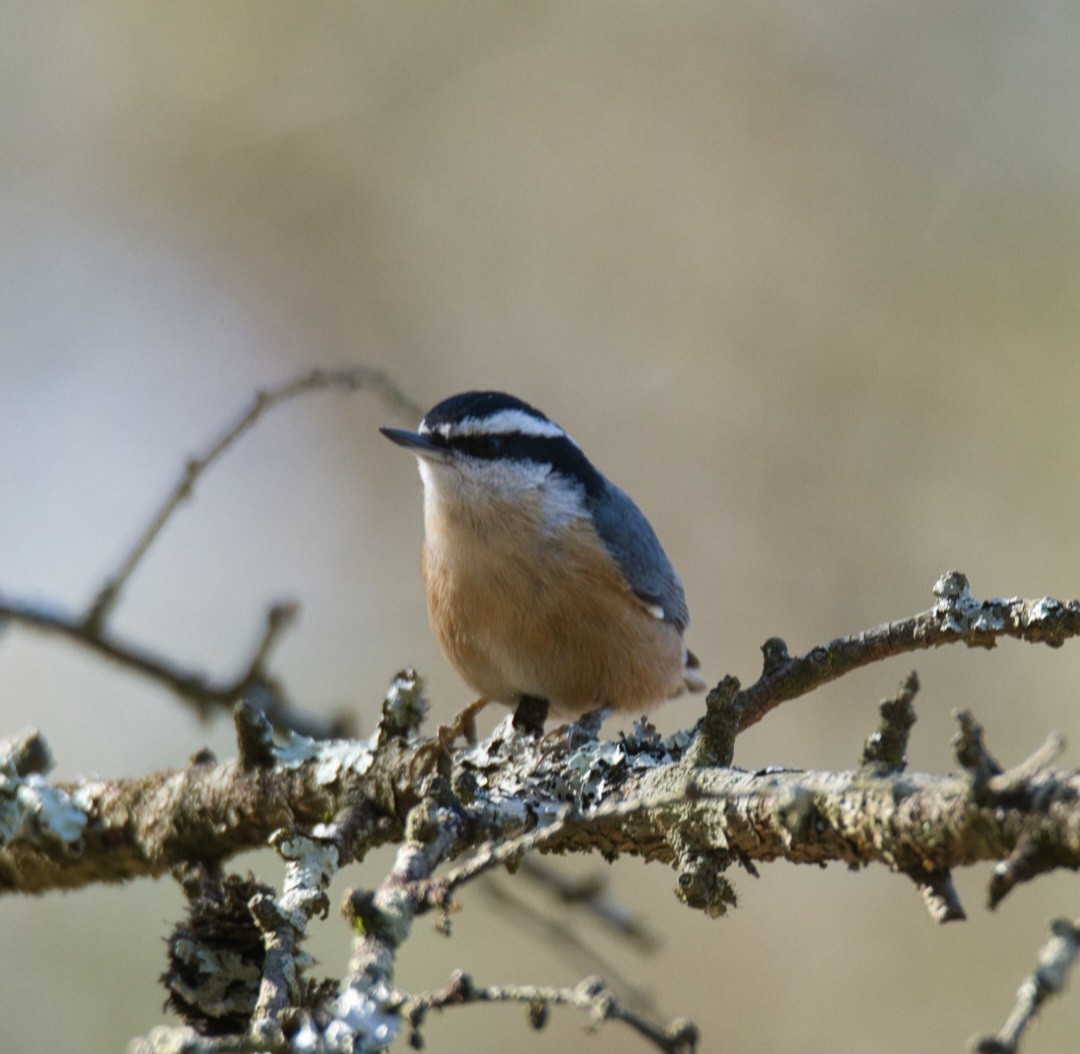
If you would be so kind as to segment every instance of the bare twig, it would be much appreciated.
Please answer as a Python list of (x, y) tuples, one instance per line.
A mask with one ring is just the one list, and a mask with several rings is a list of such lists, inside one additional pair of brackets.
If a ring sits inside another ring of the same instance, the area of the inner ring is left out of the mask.
[(1002, 773), (1002, 768), (985, 746), (983, 729), (970, 710), (957, 710), (952, 713), (960, 728), (951, 741), (957, 761), (971, 777), (976, 795), (982, 795), (990, 779)]
[(251, 404), (200, 454), (189, 458), (177, 482), (153, 515), (114, 573), (105, 582), (92, 602), (84, 618), (84, 628), (90, 636), (98, 636), (108, 619), (125, 585), (177, 508), (191, 497), (198, 479), (271, 409), (302, 394), (329, 389), (350, 391), (365, 390), (378, 394), (397, 412), (412, 419), (418, 419), (423, 411), (380, 369), (363, 365), (337, 369), (314, 369), (256, 394)]
[(237, 734), (238, 760), (241, 767), (246, 770), (271, 767), (276, 759), (272, 730), (269, 722), (264, 715), (242, 700), (236, 704), (233, 712), (235, 729)]
[(356, 365), (334, 370), (314, 369), (256, 394), (251, 404), (200, 454), (188, 460), (180, 477), (113, 574), (106, 581), (84, 614), (73, 615), (39, 604), (0, 598), (0, 623), (9, 622), (66, 639), (162, 685), (205, 716), (211, 709), (228, 709), (243, 699), (265, 715), (277, 731), (292, 731), (315, 738), (329, 738), (351, 731), (352, 721), (342, 717), (329, 721), (295, 711), (280, 683), (266, 672), (272, 650), (298, 614), (295, 603), (275, 604), (267, 613), (264, 631), (244, 670), (231, 680), (218, 681), (138, 645), (115, 638), (107, 630), (107, 622), (128, 581), (179, 506), (192, 497), (198, 479), (235, 445), (269, 410), (299, 395), (322, 390), (369, 391), (379, 395), (396, 412), (414, 419), (423, 411), (380, 369)]
[(38, 730), (30, 729), (13, 737), (0, 741), (0, 767), (10, 766), (18, 777), (26, 777), (32, 774), (44, 775), (53, 768), (53, 761), (50, 749)]
[(999, 799), (1023, 792), (1031, 780), (1050, 766), (1061, 754), (1065, 748), (1065, 741), (1061, 733), (1055, 731), (1050, 734), (1041, 746), (1027, 758), (1008, 770), (992, 776), (987, 781), (987, 792)]
[[(511, 892), (509, 883), (492, 876), (486, 876), (480, 880), (486, 903), (491, 905), (513, 924), (545, 942), (562, 960), (588, 972), (603, 976), (627, 1004), (641, 1011), (651, 1009), (653, 1005), (651, 994), (645, 989), (635, 984), (615, 964), (585, 942), (581, 935), (581, 927), (571, 920), (554, 917), (539, 910), (524, 899)], [(523, 864), (522, 872), (530, 861), (526, 860)]]
[(940, 923), (965, 920), (966, 916), (948, 869), (942, 869), (928, 872), (910, 871), (909, 875), (915, 883), (923, 899), (925, 905), (933, 921)]
[(467, 973), (457, 971), (445, 989), (406, 997), (400, 1007), (401, 1016), (411, 1024), (415, 1036), (428, 1010), (479, 1003), (515, 1002), (524, 1004), (528, 1009), (530, 1023), (536, 1028), (544, 1027), (550, 1005), (572, 1006), (587, 1013), (589, 1020), (588, 1031), (595, 1031), (607, 1020), (621, 1020), (658, 1049), (669, 1054), (691, 1054), (696, 1049), (698, 1030), (692, 1023), (679, 1018), (664, 1026), (658, 1025), (620, 1003), (604, 986), (598, 978), (588, 978), (573, 988), (526, 985), (476, 986)]
[(1052, 937), (1039, 952), (1036, 968), (1024, 981), (1018, 990), (1016, 1005), (999, 1033), (995, 1036), (977, 1037), (971, 1041), (970, 1048), (978, 1054), (1016, 1054), (1024, 1032), (1035, 1020), (1040, 1008), (1047, 999), (1063, 991), (1071, 968), (1080, 948), (1080, 920), (1073, 922), (1059, 917), (1051, 923)]
[(901, 654), (962, 642), (971, 647), (992, 648), (1001, 636), (1057, 647), (1080, 634), (1080, 601), (997, 599), (982, 601), (972, 598), (966, 577), (958, 572), (947, 572), (934, 586), (940, 601), (933, 608), (903, 620), (886, 623), (854, 635), (836, 639), (794, 659), (788, 656), (783, 643), (775, 638), (768, 642), (765, 669), (758, 681), (738, 693), (732, 702), (741, 709), (740, 731), (750, 727), (782, 703), (801, 696), (860, 667)]
[(294, 605), (275, 605), (267, 614), (266, 625), (251, 659), (246, 662), (241, 673), (232, 679), (216, 680), (202, 672), (184, 667), (165, 657), (140, 646), (117, 638), (105, 630), (94, 632), (88, 629), (82, 617), (70, 615), (35, 604), (22, 603), (0, 597), (0, 621), (6, 620), (34, 631), (63, 638), (165, 687), (203, 716), (215, 709), (229, 710), (239, 700), (247, 698), (280, 731), (290, 731), (320, 739), (342, 734), (349, 729), (351, 722), (341, 717), (331, 721), (297, 711), (287, 697), (282, 686), (264, 670), (273, 647), (295, 613)]
[(561, 903), (579, 908), (615, 935), (629, 941), (640, 951), (645, 953), (655, 951), (660, 943), (658, 936), (650, 930), (641, 918), (606, 893), (606, 881), (594, 875), (584, 880), (571, 879), (554, 868), (534, 858), (522, 860), (521, 873), (557, 898)]

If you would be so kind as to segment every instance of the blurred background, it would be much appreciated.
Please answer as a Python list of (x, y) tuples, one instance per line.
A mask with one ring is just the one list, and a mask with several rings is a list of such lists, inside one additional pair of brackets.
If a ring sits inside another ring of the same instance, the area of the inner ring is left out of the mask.
[[(795, 650), (930, 606), (932, 582), (948, 567), (967, 571), (976, 595), (1078, 596), (1080, 316), (1080, 11), (1053, 3), (602, 3), (188, 3), (5, 4), (0, 15), (0, 593), (82, 606), (113, 567), (181, 468), (261, 386), (313, 365), (380, 364), (424, 406), (470, 386), (512, 390), (558, 419), (647, 512), (685, 581), (693, 619), (689, 640), (711, 678), (758, 675), (761, 642), (778, 634)], [(402, 424), (372, 396), (320, 394), (278, 409), (207, 477), (134, 578), (113, 621), (116, 631), (212, 673), (231, 674), (252, 646), (269, 602), (291, 596), (304, 606), (274, 665), (307, 709), (353, 708), (369, 731), (392, 673), (410, 663), (428, 678), (435, 719), (446, 719), (472, 698), (430, 639), (419, 580), (420, 484), (412, 459), (377, 435), (378, 424)], [(988, 866), (956, 876), (969, 922), (935, 928), (906, 878), (769, 865), (758, 880), (736, 874), (740, 909), (715, 923), (676, 904), (667, 868), (579, 859), (562, 865), (572, 874), (600, 874), (665, 937), (662, 950), (645, 959), (576, 921), (585, 938), (650, 993), (658, 1016), (688, 1015), (703, 1028), (703, 1050), (756, 1052), (961, 1050), (970, 1034), (1000, 1027), (1055, 915), (1076, 915), (1076, 878), (1058, 875), (1018, 889), (993, 916), (983, 908)], [(177, 886), (168, 880), (0, 903), (0, 1048), (14, 1052), (115, 1051), (162, 1019), (164, 938), (182, 908)], [(950, 771), (951, 709), (972, 706), (1002, 762), (1024, 757), (1055, 727), (1077, 742), (1080, 646), (1051, 651), (1007, 642), (991, 654), (955, 649), (880, 664), (778, 711), (738, 741), (737, 764), (851, 768), (877, 719), (876, 704), (915, 665), (924, 684), (908, 757), (917, 771)], [(0, 643), (0, 735), (36, 724), (54, 748), (58, 776), (134, 774), (182, 764), (199, 747), (235, 754), (229, 720), (201, 724), (170, 696), (65, 645), (9, 629)], [(457, 966), (484, 982), (572, 983), (593, 969), (532, 938), (477, 891), (466, 892), (449, 941), (422, 922), (399, 964), (403, 987), (439, 987)], [(575, 1012), (556, 1012), (546, 1032), (531, 1033), (517, 1008), (455, 1009), (427, 1024), (429, 1050), (646, 1050), (616, 1024), (587, 1039)], [(1030, 1054), (1075, 1050), (1080, 994), (1077, 981), (1025, 1044)], [(340, 975), (348, 953), (346, 925), (334, 916), (313, 928), (317, 973)], [(695, 696), (654, 715), (665, 733), (693, 723), (704, 704)], [(343, 875), (339, 888), (378, 881), (386, 856)], [(278, 861), (256, 855), (237, 862), (279, 883)]]

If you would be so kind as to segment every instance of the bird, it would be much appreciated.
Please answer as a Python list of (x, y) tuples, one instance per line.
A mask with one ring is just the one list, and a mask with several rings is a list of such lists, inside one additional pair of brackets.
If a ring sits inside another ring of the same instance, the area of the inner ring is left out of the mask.
[(464, 681), (481, 697), (458, 718), (470, 718), (491, 701), (515, 707), (515, 725), (540, 730), (550, 713), (580, 721), (601, 720), (610, 712), (642, 712), (685, 691), (705, 690), (698, 662), (683, 640), (690, 620), (683, 585), (646, 517), (627, 493), (606, 478), (562, 427), (523, 400), (499, 391), (467, 391), (442, 400), (424, 415), (416, 432), (387, 427), (379, 429), (388, 439), (416, 455), (423, 484), (424, 534), (420, 562), (430, 624), (442, 651)]

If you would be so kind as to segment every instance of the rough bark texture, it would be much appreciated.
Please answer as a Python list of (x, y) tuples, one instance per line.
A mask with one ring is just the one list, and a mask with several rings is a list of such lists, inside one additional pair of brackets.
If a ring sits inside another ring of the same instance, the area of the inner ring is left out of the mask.
[[(983, 861), (1002, 861), (1021, 848), (1035, 853), (1041, 866), (1080, 867), (1080, 772), (1044, 768), (1017, 782), (1006, 773), (981, 789), (973, 775), (877, 774), (861, 769), (838, 773), (793, 770), (750, 772), (724, 767), (694, 767), (675, 742), (661, 740), (646, 729), (618, 744), (592, 740), (565, 754), (503, 725), (487, 742), (455, 754), (448, 779), (439, 776), (462, 830), (454, 843), (457, 852), (532, 824), (549, 822), (569, 806), (575, 813), (537, 847), (547, 852), (599, 852), (607, 858), (625, 854), (674, 865), (684, 854), (706, 854), (719, 860), (880, 863), (899, 871), (928, 874)], [(32, 893), (160, 875), (187, 861), (222, 862), (237, 853), (264, 845), (276, 829), (310, 826), (361, 803), (374, 819), (353, 850), (358, 857), (374, 846), (401, 839), (409, 810), (420, 798), (410, 773), (419, 747), (397, 740), (366, 748), (347, 740), (308, 745), (305, 758), (285, 748), (272, 766), (260, 768), (197, 759), (185, 769), (129, 779), (58, 784), (54, 789), (86, 818), (76, 843), (45, 834), (16, 838), (0, 851), (0, 891)]]

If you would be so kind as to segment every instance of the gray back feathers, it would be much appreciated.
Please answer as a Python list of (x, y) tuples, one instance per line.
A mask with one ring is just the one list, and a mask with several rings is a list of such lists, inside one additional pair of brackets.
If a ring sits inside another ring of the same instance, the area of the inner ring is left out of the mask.
[(662, 609), (664, 619), (684, 632), (689, 622), (689, 614), (682, 583), (666, 555), (652, 527), (630, 497), (610, 481), (605, 481), (602, 495), (586, 498), (598, 534), (626, 577), (634, 594), (648, 606)]

